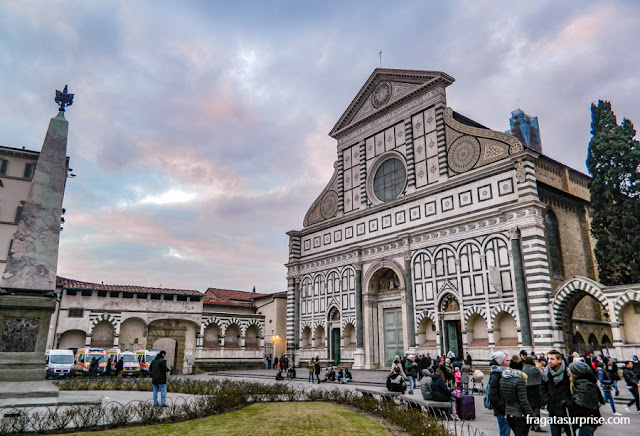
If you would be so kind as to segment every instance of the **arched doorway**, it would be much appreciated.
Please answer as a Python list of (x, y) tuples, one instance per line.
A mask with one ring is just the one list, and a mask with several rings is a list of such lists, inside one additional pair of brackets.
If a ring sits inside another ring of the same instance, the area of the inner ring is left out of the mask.
[(146, 344), (144, 338), (146, 334), (146, 324), (141, 318), (133, 317), (134, 318), (129, 318), (123, 321), (120, 326), (119, 343), (119, 348), (123, 350), (134, 350), (143, 349)]
[(79, 348), (83, 348), (85, 344), (86, 338), (86, 333), (81, 330), (68, 330), (63, 333), (59, 338), (57, 348), (60, 349), (71, 349), (75, 351)]
[(404, 284), (402, 280), (402, 271), (397, 265), (390, 262), (382, 262), (368, 278), (365, 299), (369, 302), (364, 308), (365, 335), (367, 349), (365, 358), (370, 364), (390, 367), (395, 355), (404, 355), (406, 343), (404, 326), (406, 322), (403, 305), (401, 297), (404, 290)]
[(340, 312), (337, 307), (333, 307), (329, 312), (328, 319), (328, 328), (330, 332), (330, 337), (329, 348), (330, 357), (336, 367), (340, 362), (340, 353), (341, 345), (340, 347), (341, 331), (341, 319)]
[(442, 343), (443, 348), (441, 351), (447, 355), (450, 350), (457, 356), (462, 356), (463, 348), (461, 330), (461, 324), (460, 305), (458, 300), (452, 293), (447, 293), (442, 299), (439, 306), (440, 310), (440, 318), (442, 321), (442, 332), (444, 332), (444, 337)]
[(203, 348), (220, 348), (220, 332), (221, 332), (220, 328), (217, 323), (212, 322), (206, 327), (204, 331), (203, 344)]
[(91, 335), (91, 340), (90, 345), (91, 347), (108, 349), (113, 347), (114, 343), (115, 334), (115, 330), (113, 326), (110, 321), (104, 320), (97, 323), (93, 329)]
[[(163, 319), (153, 321), (149, 324), (146, 345), (146, 349), (158, 349), (157, 346), (163, 346), (167, 354), (167, 363), (169, 366), (169, 352), (173, 353), (172, 361), (174, 362), (172, 369), (172, 373), (180, 375), (183, 371), (183, 366), (188, 326), (190, 330), (190, 335), (195, 335), (195, 325), (186, 321), (180, 320)], [(169, 339), (169, 341), (160, 341), (164, 339)]]
[(177, 367), (176, 363), (176, 359), (178, 352), (178, 343), (175, 339), (171, 338), (163, 338), (156, 340), (153, 344), (153, 349), (163, 350), (167, 352), (165, 358), (167, 365), (171, 372), (171, 374), (176, 374)]
[(623, 344), (640, 344), (640, 302), (632, 300), (624, 304), (619, 312), (619, 319), (621, 326), (622, 338)]
[[(574, 351), (579, 351), (581, 347), (586, 351), (594, 352), (602, 349), (599, 339), (605, 336), (609, 338), (613, 337), (609, 314), (604, 304), (606, 300), (598, 283), (583, 277), (576, 277), (565, 282), (558, 290), (553, 302), (554, 316), (558, 327), (562, 328), (566, 350), (569, 354)], [(576, 341), (578, 337), (582, 338), (582, 342)]]

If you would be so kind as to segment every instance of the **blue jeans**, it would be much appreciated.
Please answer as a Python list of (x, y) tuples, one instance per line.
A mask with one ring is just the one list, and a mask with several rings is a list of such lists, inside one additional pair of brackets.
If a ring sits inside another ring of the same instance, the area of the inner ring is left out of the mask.
[(313, 372), (309, 372), (308, 375), (308, 382), (313, 383), (314, 375), (314, 373)]
[(498, 415), (496, 416), (499, 428), (499, 436), (509, 436), (511, 433), (511, 428), (509, 424), (505, 415)]
[(577, 431), (578, 436), (593, 436), (596, 429), (596, 427), (587, 425), (582, 427)]
[(158, 405), (158, 403), (157, 396), (159, 390), (161, 394), (161, 405), (164, 406), (166, 402), (166, 397), (167, 391), (166, 384), (153, 384), (153, 401), (154, 405)]
[(611, 391), (603, 391), (603, 394), (605, 402), (609, 402), (613, 413), (616, 413), (616, 411), (613, 397)]
[(413, 394), (413, 391), (416, 386), (417, 386), (415, 378), (412, 376), (408, 376), (409, 386), (409, 394)]

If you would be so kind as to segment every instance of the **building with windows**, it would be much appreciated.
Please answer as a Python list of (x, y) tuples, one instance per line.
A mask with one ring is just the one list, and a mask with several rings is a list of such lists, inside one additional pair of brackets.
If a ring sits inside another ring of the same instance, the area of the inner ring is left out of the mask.
[(168, 365), (178, 374), (218, 369), (257, 367), (264, 368), (266, 358), (275, 352), (284, 354), (286, 327), (286, 293), (265, 294), (209, 288), (205, 293), (193, 290), (158, 288), (129, 285), (109, 285), (79, 281), (58, 277), (57, 282), (58, 303), (51, 319), (47, 344), (47, 348), (76, 349), (84, 347), (117, 348), (123, 350), (166, 349)]
[[(338, 142), (333, 175), (304, 218), (302, 229), (288, 232), (289, 246), (287, 305), (287, 342), (290, 352), (303, 361), (319, 355), (325, 361), (352, 363), (355, 369), (389, 367), (394, 355), (406, 352), (440, 354), (450, 350), (459, 355), (469, 352), (476, 362), (487, 362), (495, 348), (514, 354), (523, 349), (543, 352), (553, 348), (607, 350), (623, 359), (640, 350), (635, 332), (640, 325), (640, 286), (607, 288), (597, 282), (589, 224), (589, 177), (541, 154), (537, 119), (522, 133), (513, 135), (492, 130), (446, 106), (446, 90), (455, 80), (444, 72), (375, 69), (329, 134)], [(587, 331), (591, 342), (579, 337)]]
[(27, 198), (39, 153), (37, 151), (0, 146), (0, 278), (4, 272), (10, 247), (21, 215), (23, 206)]

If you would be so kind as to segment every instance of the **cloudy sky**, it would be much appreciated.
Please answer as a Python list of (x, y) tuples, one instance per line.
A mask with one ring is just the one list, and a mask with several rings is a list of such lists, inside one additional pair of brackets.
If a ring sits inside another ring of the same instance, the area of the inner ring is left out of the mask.
[(382, 67), (445, 71), (457, 80), (448, 90), (448, 106), (495, 130), (507, 130), (510, 111), (518, 107), (539, 118), (544, 151), (548, 155), (583, 172), (590, 131), (590, 102), (611, 99), (616, 114), (640, 124), (640, 52), (639, 48), (640, 4), (635, 1), (429, 1), (367, 2), (241, 1), (7, 1), (0, 3), (0, 83), (4, 84), (0, 107), (0, 145), (40, 150), (49, 119), (57, 114), (52, 94), (67, 83), (77, 97), (67, 113), (70, 129), (68, 153), (76, 178), (68, 180), (64, 204), (67, 211), (60, 249), (59, 275), (85, 281), (205, 290), (209, 286), (266, 292), (286, 290), (287, 231), (301, 228), (304, 214), (331, 176), (336, 155), (335, 141), (326, 135), (379, 62), (378, 51), (382, 51)]

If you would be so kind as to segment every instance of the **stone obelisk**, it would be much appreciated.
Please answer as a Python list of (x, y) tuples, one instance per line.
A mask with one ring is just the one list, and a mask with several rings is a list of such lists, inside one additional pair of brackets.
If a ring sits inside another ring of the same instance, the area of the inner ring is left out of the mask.
[(44, 354), (51, 315), (56, 307), (56, 280), (62, 205), (67, 175), (67, 145), (68, 123), (64, 116), (65, 108), (73, 103), (73, 94), (69, 94), (66, 85), (63, 92), (57, 90), (55, 100), (59, 107), (58, 115), (51, 119), (32, 180), (27, 199), (18, 225), (0, 284), (0, 399), (28, 397), (33, 398), (58, 396), (58, 390), (53, 384), (45, 381)]

